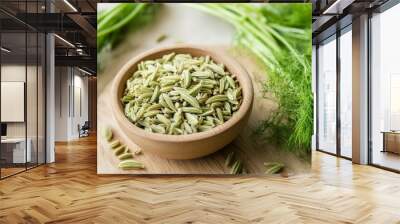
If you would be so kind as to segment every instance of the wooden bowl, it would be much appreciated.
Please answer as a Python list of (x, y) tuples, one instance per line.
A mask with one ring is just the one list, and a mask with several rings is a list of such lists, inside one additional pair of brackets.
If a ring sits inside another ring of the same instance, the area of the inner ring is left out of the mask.
[[(129, 61), (118, 73), (113, 82), (111, 100), (113, 115), (123, 133), (124, 133), (146, 153), (152, 153), (164, 158), (171, 159), (192, 159), (197, 158), (211, 154), (222, 148), (233, 140), (244, 129), (249, 117), (252, 108), (253, 96), (253, 88), (251, 80), (246, 71), (233, 59), (206, 48), (181, 44), (172, 46), (154, 49), (141, 54)], [(121, 100), (127, 81), (132, 75), (136, 71), (138, 63), (144, 60), (148, 60), (160, 58), (164, 55), (172, 52), (179, 53), (187, 53), (193, 56), (204, 56), (209, 55), (215, 62), (224, 64), (226, 68), (232, 75), (236, 77), (242, 89), (242, 94), (243, 100), (239, 110), (235, 112), (231, 118), (224, 123), (210, 130), (193, 134), (181, 135), (173, 135), (154, 133), (148, 132), (130, 122), (124, 114), (123, 107)]]

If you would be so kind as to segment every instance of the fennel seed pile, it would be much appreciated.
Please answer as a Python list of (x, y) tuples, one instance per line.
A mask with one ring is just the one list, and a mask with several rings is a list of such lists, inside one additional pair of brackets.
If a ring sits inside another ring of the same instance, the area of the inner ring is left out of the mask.
[(126, 116), (133, 124), (150, 132), (177, 135), (188, 134), (205, 131), (209, 130), (229, 120), (232, 116), (239, 108), (242, 102), (242, 92), (238, 82), (224, 67), (224, 65), (215, 63), (209, 56), (193, 57), (189, 54), (178, 54), (172, 53), (155, 60), (148, 60), (140, 62), (137, 67), (137, 71), (127, 80), (124, 95), (121, 100), (124, 106), (124, 112)]
[(141, 150), (137, 150), (132, 152), (128, 147), (120, 142), (119, 139), (114, 138), (114, 135), (110, 127), (106, 126), (105, 125), (102, 129), (102, 135), (104, 139), (108, 142), (110, 148), (114, 151), (114, 155), (118, 157), (119, 161), (118, 167), (125, 170), (130, 169), (143, 169), (146, 167), (142, 163), (133, 159), (134, 157), (135, 156), (141, 153)]

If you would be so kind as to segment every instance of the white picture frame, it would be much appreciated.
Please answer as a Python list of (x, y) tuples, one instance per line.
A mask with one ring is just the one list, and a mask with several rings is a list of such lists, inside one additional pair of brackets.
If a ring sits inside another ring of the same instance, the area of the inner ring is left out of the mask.
[(25, 120), (24, 111), (25, 113), (25, 82), (16, 81), (14, 82), (2, 81), (1, 84), (1, 122), (24, 122)]

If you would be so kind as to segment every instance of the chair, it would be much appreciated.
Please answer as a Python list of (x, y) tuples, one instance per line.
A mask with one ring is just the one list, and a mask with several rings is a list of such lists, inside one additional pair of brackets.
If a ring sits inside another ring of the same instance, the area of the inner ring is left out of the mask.
[(90, 125), (89, 121), (85, 121), (85, 122), (80, 128), (80, 125), (78, 125), (79, 134), (79, 138), (83, 137), (87, 137), (89, 134)]

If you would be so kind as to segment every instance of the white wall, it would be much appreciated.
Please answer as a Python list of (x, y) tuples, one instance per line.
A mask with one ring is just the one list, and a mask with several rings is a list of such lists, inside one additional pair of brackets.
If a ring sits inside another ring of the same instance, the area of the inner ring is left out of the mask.
[[(24, 65), (12, 64), (1, 65), (1, 81), (8, 82), (6, 81), (11, 81), (26, 82), (25, 78), (26, 74), (26, 68), (28, 72), (28, 74), (30, 74), (34, 72), (36, 73), (35, 67), (31, 66), (29, 66), (25, 67), (25, 63)], [(7, 122), (7, 133), (8, 137), (25, 137), (25, 126), (26, 126), (25, 122)], [(36, 125), (36, 114), (34, 114), (34, 116), (35, 120), (31, 115), (33, 114), (27, 114), (28, 116), (28, 122), (32, 122), (34, 119)], [(36, 94), (36, 88), (32, 93), (28, 92), (27, 94), (28, 98), (30, 94)], [(34, 124), (28, 124), (29, 128), (30, 127)], [(8, 108), (1, 108), (2, 110), (6, 110)], [(29, 136), (30, 132), (29, 134), (28, 132), (28, 137), (32, 136)]]
[(75, 68), (69, 67), (56, 67), (56, 74), (55, 107), (55, 125), (56, 129), (55, 136), (55, 141), (68, 141), (76, 139), (79, 137), (78, 129), (78, 125), (83, 125), (88, 119), (88, 78), (81, 72)]
[[(7, 137), (12, 138), (24, 138), (25, 134), (29, 140), (32, 153), (32, 161), (35, 162), (37, 157), (40, 163), (44, 163), (45, 137), (44, 139), (45, 133), (44, 124), (45, 126), (44, 105), (44, 75), (41, 70), (41, 67), (31, 66), (32, 65), (25, 66), (25, 64), (2, 64), (1, 69), (2, 82), (10, 81), (13, 82), (24, 82), (26, 86), (26, 107), (24, 101), (20, 112), (25, 113), (25, 110), (27, 116), (26, 121), (18, 122), (7, 122)], [(13, 113), (13, 111), (6, 111), (13, 109), (9, 107), (2, 107), (1, 110)], [(24, 90), (21, 90), (20, 94), (24, 94)]]
[(371, 20), (372, 38), (372, 79), (372, 88), (371, 92), (372, 96), (372, 135), (373, 151), (380, 152), (383, 147), (383, 140), (382, 131), (400, 130), (400, 111), (399, 106), (400, 84), (399, 80), (400, 76), (400, 65), (399, 61), (400, 43), (399, 45), (400, 34), (397, 27), (400, 20), (400, 5), (397, 5), (392, 8), (380, 14), (374, 14)]
[(368, 164), (368, 37), (368, 15), (364, 14), (356, 18), (353, 18), (352, 27), (352, 101), (352, 162), (360, 164)]
[[(46, 35), (46, 96), (46, 141), (47, 145), (46, 154), (46, 163), (51, 163), (55, 161), (55, 111), (55, 51), (55, 40), (53, 34), (50, 33)], [(47, 1), (46, 4), (50, 11), (53, 11), (54, 9), (50, 3), (50, 1)]]
[(373, 38), (372, 41), (372, 51), (374, 52), (372, 60), (373, 92), (373, 103), (376, 107), (373, 113), (375, 121), (376, 119), (375, 125), (376, 129), (381, 131), (396, 130), (400, 129), (400, 112), (398, 109), (399, 105), (398, 97), (400, 94), (400, 90), (396, 82), (399, 78), (400, 74), (400, 67), (399, 58), (400, 46), (398, 42), (400, 34), (396, 28), (398, 23), (400, 20), (400, 5), (398, 5), (380, 14), (375, 15), (372, 19)]
[(68, 67), (56, 67), (55, 70), (55, 114), (54, 112), (55, 118), (55, 141), (68, 141), (68, 119), (69, 115), (68, 110), (69, 107), (68, 102), (69, 98), (68, 94), (69, 90), (68, 91), (70, 81), (70, 77), (68, 75), (68, 71), (69, 71)]
[(313, 109), (313, 127), (312, 144), (312, 150), (316, 150), (316, 109), (317, 102), (316, 101), (316, 74), (317, 70), (316, 65), (316, 47), (314, 44), (312, 47), (312, 83), (313, 101), (314, 106)]
[(318, 100), (318, 120), (319, 118), (318, 127), (318, 145), (319, 149), (332, 153), (336, 153), (336, 82), (336, 40), (332, 38), (332, 40), (319, 46), (318, 51), (318, 91), (319, 95)]
[[(81, 103), (81, 109), (82, 111), (80, 115), (77, 110), (76, 113), (76, 119), (74, 124), (73, 124), (76, 128), (79, 123), (82, 126), (85, 122), (89, 120), (89, 114), (88, 116), (89, 111), (88, 107), (89, 107), (88, 99), (89, 94), (88, 93), (88, 77), (86, 76), (81, 72), (79, 72), (79, 75), (75, 75), (75, 86), (80, 88), (81, 90), (81, 99), (80, 97)], [(78, 136), (77, 128), (74, 129), (76, 132), (75, 136), (79, 137)]]
[(341, 145), (340, 147), (341, 151), (341, 155), (351, 158), (352, 156), (352, 32), (351, 30), (341, 35), (340, 40), (340, 125), (341, 129), (340, 134), (341, 135), (340, 140)]

